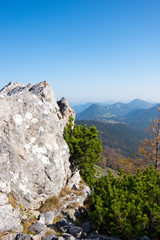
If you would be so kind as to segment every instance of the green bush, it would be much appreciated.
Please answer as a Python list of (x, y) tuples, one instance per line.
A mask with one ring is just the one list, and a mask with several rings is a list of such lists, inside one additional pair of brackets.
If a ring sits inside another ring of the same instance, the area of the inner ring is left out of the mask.
[(93, 126), (88, 129), (86, 125), (82, 126), (80, 125), (76, 125), (76, 123), (73, 127), (73, 117), (72, 119), (70, 116), (68, 125), (64, 129), (64, 138), (68, 144), (70, 149), (70, 155), (71, 153), (70, 159), (71, 165), (73, 169), (71, 170), (74, 170), (78, 168), (83, 179), (91, 186), (92, 186), (95, 180), (94, 177), (95, 173), (95, 169), (94, 167), (95, 163), (100, 161), (100, 157), (102, 149), (102, 145), (100, 140), (98, 140), (98, 133), (95, 127)]
[(94, 185), (94, 190), (91, 196), (91, 208), (89, 214), (97, 229), (106, 234), (116, 235), (124, 239), (139, 239), (141, 236), (146, 235), (152, 239), (160, 239), (160, 177), (157, 171), (156, 171), (151, 167), (142, 172), (139, 169), (133, 177), (128, 174), (124, 174), (121, 170), (118, 178), (114, 177), (110, 172), (108, 176), (97, 179), (96, 183)]

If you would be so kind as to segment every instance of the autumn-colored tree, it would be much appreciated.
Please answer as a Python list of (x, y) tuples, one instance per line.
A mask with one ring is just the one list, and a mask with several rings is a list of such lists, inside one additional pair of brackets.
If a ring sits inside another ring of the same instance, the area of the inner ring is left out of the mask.
[(144, 140), (139, 147), (139, 154), (134, 156), (133, 158), (130, 157), (126, 158), (124, 157), (120, 159), (120, 167), (126, 171), (124, 172), (128, 172), (128, 170), (131, 174), (135, 174), (138, 168), (144, 171), (145, 169), (151, 165), (154, 165), (155, 170), (160, 170), (159, 168), (160, 160), (160, 107), (158, 107), (158, 110), (159, 114), (157, 119), (151, 121), (149, 128), (147, 130), (148, 138), (145, 138)]
[(143, 143), (141, 145), (139, 149), (140, 155), (142, 156), (142, 160), (147, 164), (153, 164), (155, 168), (155, 170), (158, 170), (158, 168), (160, 160), (160, 107), (158, 107), (159, 114), (158, 118), (152, 121), (147, 131), (149, 137), (145, 139)]
[(139, 162), (139, 158), (136, 156), (132, 157), (134, 158), (128, 157), (129, 158), (123, 157), (121, 157), (119, 162), (119, 166), (125, 171), (126, 174), (128, 172), (133, 175), (134, 174), (136, 173), (138, 168), (140, 168), (142, 170), (146, 169), (144, 168), (143, 168), (141, 164)]

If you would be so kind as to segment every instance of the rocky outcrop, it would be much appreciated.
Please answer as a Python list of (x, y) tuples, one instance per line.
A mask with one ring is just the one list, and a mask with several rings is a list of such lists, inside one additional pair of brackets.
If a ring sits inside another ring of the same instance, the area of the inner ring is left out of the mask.
[[(69, 182), (71, 188), (74, 183), (71, 179), (72, 173), (70, 169), (69, 156), (69, 151), (68, 146), (64, 140), (63, 135), (63, 131), (64, 127), (68, 121), (69, 115), (74, 116), (75, 114), (68, 104), (67, 100), (63, 97), (57, 104), (56, 99), (51, 87), (48, 82), (44, 81), (35, 85), (30, 84), (26, 86), (19, 83), (10, 83), (0, 91), (0, 232), (14, 231), (21, 228), (19, 216), (21, 208), (16, 209), (17, 205), (24, 209), (33, 209), (39, 207), (40, 203), (49, 197), (55, 195)], [(79, 180), (79, 175), (77, 172), (77, 177)]]
[[(66, 99), (64, 98), (57, 102), (51, 87), (48, 82), (45, 81), (35, 85), (30, 84), (26, 86), (19, 83), (10, 83), (0, 91), (0, 240), (71, 240), (78, 239), (117, 240), (121, 239), (99, 234), (89, 222), (85, 222), (77, 225), (80, 221), (80, 217), (86, 218), (84, 207), (80, 207), (90, 192), (90, 189), (81, 180), (78, 172), (72, 173), (69, 160), (69, 149), (63, 137), (63, 130), (68, 121), (70, 115), (74, 118), (75, 114), (69, 105)], [(145, 236), (139, 240), (149, 239)], [(41, 202), (43, 205), (40, 209)]]

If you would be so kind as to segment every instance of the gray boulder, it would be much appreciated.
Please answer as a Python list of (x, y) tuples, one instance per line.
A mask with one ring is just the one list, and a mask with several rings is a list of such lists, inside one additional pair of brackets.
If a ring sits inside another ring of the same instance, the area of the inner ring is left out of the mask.
[(82, 226), (83, 230), (83, 232), (89, 234), (91, 231), (91, 226), (89, 222), (84, 222)]
[(69, 229), (69, 233), (75, 237), (75, 238), (79, 238), (81, 236), (83, 229), (81, 227), (75, 226), (71, 226)]
[(8, 198), (6, 194), (4, 193), (0, 193), (0, 206), (4, 206), (3, 205), (8, 203)]
[(63, 236), (62, 237), (66, 240), (75, 240), (75, 236), (74, 238), (71, 234), (67, 233), (65, 233), (61, 235)]
[[(72, 175), (69, 159), (69, 149), (63, 137), (63, 130), (68, 121), (70, 115), (75, 116), (75, 114), (68, 104), (66, 99), (62, 98), (58, 105), (54, 94), (51, 87), (48, 82), (44, 81), (35, 85), (29, 84), (26, 86), (19, 83), (10, 83), (0, 91), (0, 166), (1, 164), (0, 173), (0, 232), (7, 231), (14, 231), (19, 225), (18, 212), (8, 204), (8, 195), (12, 190), (12, 195), (15, 199), (17, 203), (23, 207), (23, 209), (34, 209), (39, 207), (41, 203), (45, 201), (48, 197), (58, 194), (63, 186), (68, 182), (73, 183), (70, 179)], [(79, 174), (76, 175), (79, 182)]]
[(22, 231), (22, 227), (21, 226), (19, 217), (17, 212), (13, 208), (10, 204), (6, 204), (8, 205), (0, 206), (0, 232), (16, 231), (14, 230), (19, 229), (17, 230)]
[(15, 240), (31, 240), (31, 238), (32, 236), (27, 234), (19, 233), (18, 235), (17, 233)]
[(50, 235), (45, 238), (45, 240), (64, 240), (64, 238), (62, 237), (57, 236), (53, 234)]
[(37, 233), (40, 233), (45, 230), (45, 228), (44, 224), (40, 223), (42, 222), (38, 222), (34, 224), (33, 224), (29, 227), (29, 231)]
[(50, 234), (52, 235), (48, 235), (45, 239), (46, 240), (57, 240), (59, 238), (54, 234)]
[(61, 220), (55, 223), (57, 224), (54, 225), (54, 229), (58, 232), (64, 233), (68, 231), (69, 227), (69, 222), (67, 220), (63, 219)]
[(50, 225), (53, 224), (54, 215), (54, 211), (51, 211), (44, 213), (45, 223), (46, 225)]
[(55, 212), (53, 211), (47, 211), (49, 212), (45, 212), (44, 214), (39, 215), (38, 219), (39, 221), (40, 222), (46, 225), (52, 225), (53, 224), (53, 220), (55, 215)]
[(34, 240), (42, 240), (43, 238), (42, 239), (41, 234), (35, 234), (34, 237), (33, 235), (31, 239)]

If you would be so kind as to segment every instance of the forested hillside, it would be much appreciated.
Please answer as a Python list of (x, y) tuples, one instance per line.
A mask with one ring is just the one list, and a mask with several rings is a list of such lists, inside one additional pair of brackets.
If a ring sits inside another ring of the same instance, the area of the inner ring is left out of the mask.
[(103, 122), (116, 123), (124, 123), (136, 128), (143, 129), (147, 129), (145, 128), (149, 127), (150, 121), (155, 119), (158, 115), (158, 104), (154, 106), (151, 104), (143, 101), (137, 100), (135, 100), (127, 104), (120, 103), (116, 103), (108, 106), (100, 106), (96, 104), (91, 104), (88, 108), (81, 112), (76, 115), (76, 120), (91, 120)]
[(113, 124), (94, 121), (78, 120), (80, 121), (76, 121), (76, 124), (81, 125), (82, 125), (86, 124), (88, 128), (89, 127), (93, 125), (97, 128), (99, 136), (99, 138), (102, 142), (103, 149), (102, 156), (102, 161), (107, 163), (107, 166), (117, 170), (120, 166), (120, 160), (124, 157), (132, 157), (133, 154), (138, 154), (138, 146), (142, 140), (146, 137), (146, 133), (144, 130), (140, 130), (129, 126), (124, 124)]
[(96, 104), (93, 104), (86, 109), (86, 110), (82, 112), (77, 114), (76, 119), (79, 120), (92, 120), (101, 121), (105, 122), (111, 120), (122, 121), (123, 119), (122, 117), (126, 114), (132, 109), (128, 104), (120, 103), (115, 103), (115, 104), (107, 106), (100, 106)]
[(160, 105), (157, 105), (149, 109), (137, 109), (130, 112), (125, 116), (125, 123), (131, 126), (138, 128), (144, 129), (148, 128), (151, 120), (153, 120), (158, 117), (158, 106)]

